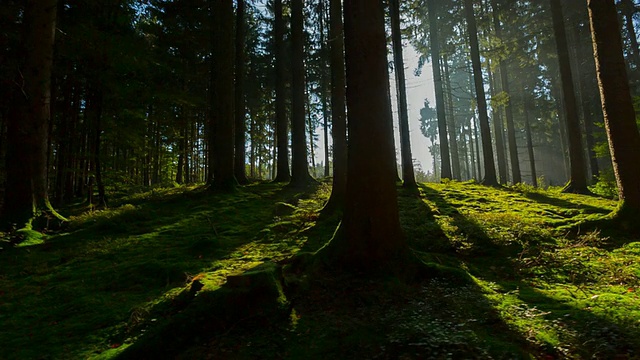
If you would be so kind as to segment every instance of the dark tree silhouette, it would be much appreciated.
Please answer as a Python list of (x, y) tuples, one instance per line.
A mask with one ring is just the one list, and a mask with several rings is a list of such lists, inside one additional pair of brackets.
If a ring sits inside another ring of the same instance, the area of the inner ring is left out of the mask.
[(332, 123), (333, 151), (333, 184), (330, 198), (327, 203), (322, 212), (324, 214), (329, 214), (336, 210), (342, 210), (344, 205), (347, 177), (347, 164), (346, 109), (345, 99), (346, 93), (344, 54), (344, 39), (342, 13), (342, 6), (340, 0), (330, 0), (330, 40), (331, 84), (331, 101)]
[(8, 113), (6, 166), (7, 176), (2, 221), (4, 228), (15, 226), (29, 230), (33, 228), (44, 227), (51, 217), (64, 221), (64, 219), (54, 211), (49, 202), (47, 185), (47, 157), (50, 116), (51, 75), (57, 4), (56, 0), (28, 0), (24, 10), (19, 69), (15, 69), (15, 87), (8, 90), (12, 96)]
[(621, 38), (618, 29), (617, 15), (614, 0), (588, 0), (589, 15), (592, 32), (594, 55), (596, 62), (596, 70), (600, 91), (606, 129), (613, 166), (617, 181), (620, 204), (618, 210), (618, 214), (628, 217), (637, 222), (640, 209), (640, 136), (635, 120), (635, 113), (631, 96), (624, 58)]
[(484, 165), (485, 176), (483, 180), (483, 184), (491, 186), (498, 186), (497, 182), (491, 138), (483, 80), (479, 52), (479, 47), (477, 35), (477, 27), (475, 19), (472, 0), (464, 0), (465, 13), (468, 26), (468, 32), (471, 55), (476, 97), (478, 108), (480, 132), (481, 133)]
[(214, 75), (214, 101), (212, 105), (215, 113), (213, 131), (214, 142), (213, 146), (215, 159), (214, 163), (212, 189), (226, 191), (234, 188), (237, 184), (234, 172), (234, 138), (233, 134), (234, 116), (234, 88), (233, 23), (233, 0), (214, 0), (214, 35), (216, 47), (213, 53), (215, 66), (213, 67)]
[(274, 0), (274, 37), (275, 59), (275, 70), (276, 74), (275, 95), (276, 136), (277, 146), (277, 166), (275, 182), (289, 182), (291, 178), (289, 163), (289, 148), (288, 121), (286, 111), (286, 90), (285, 86), (286, 68), (285, 60), (286, 58), (286, 51), (284, 41), (285, 26), (283, 16), (283, 11), (282, 0)]
[(347, 189), (343, 220), (334, 238), (320, 252), (324, 259), (342, 267), (378, 272), (395, 263), (400, 256), (406, 255), (408, 249), (400, 227), (393, 156), (393, 140), (389, 135), (391, 131), (388, 117), (390, 105), (386, 86), (388, 77), (387, 69), (385, 28), (382, 2), (366, 0), (345, 0), (344, 4), (346, 61), (349, 146)]
[(245, 67), (245, 35), (246, 31), (245, 26), (245, 0), (237, 0), (236, 18), (235, 55), (235, 123), (234, 134), (235, 138), (234, 169), (235, 177), (240, 184), (244, 184), (248, 183), (245, 166), (245, 143), (246, 129), (245, 118), (246, 113), (244, 87)]
[(410, 188), (416, 188), (416, 184), (413, 166), (409, 128), (408, 111), (406, 85), (404, 69), (404, 65), (400, 21), (400, 11), (399, 0), (389, 0), (390, 6), (393, 50), (398, 106), (400, 131), (401, 153), (401, 159), (403, 178), (403, 186)]
[(562, 5), (560, 0), (551, 0), (551, 10), (561, 78), (564, 108), (567, 130), (567, 136), (569, 144), (570, 174), (570, 178), (562, 192), (566, 192), (586, 194), (590, 193), (587, 186), (587, 180), (582, 141), (582, 133), (577, 109), (575, 93), (571, 71), (571, 68), (562, 11)]
[(436, 108), (438, 123), (438, 132), (440, 145), (441, 163), (441, 178), (446, 178), (451, 179), (452, 175), (449, 148), (449, 144), (447, 136), (447, 126), (442, 75), (440, 67), (440, 52), (437, 17), (438, 11), (438, 2), (435, 0), (427, 0), (430, 33), (429, 38), (431, 53), (433, 74), (436, 100)]
[(291, 185), (296, 186), (304, 186), (314, 181), (308, 170), (307, 145), (306, 138), (305, 96), (304, 35), (303, 0), (291, 0), (291, 31), (292, 53), (292, 121), (291, 125), (292, 147)]

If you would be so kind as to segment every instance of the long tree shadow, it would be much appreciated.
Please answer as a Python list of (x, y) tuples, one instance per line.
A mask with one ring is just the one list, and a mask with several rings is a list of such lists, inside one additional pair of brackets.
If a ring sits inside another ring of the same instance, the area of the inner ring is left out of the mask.
[[(327, 270), (311, 273), (284, 273), (285, 293), (289, 301), (291, 314), (285, 318), (242, 321), (228, 331), (216, 334), (202, 346), (185, 350), (183, 357), (237, 358), (294, 359), (300, 358), (319, 359), (328, 357), (347, 358), (375, 358), (382, 359), (439, 357), (466, 358), (488, 357), (509, 358), (527, 358), (532, 354), (538, 354), (519, 333), (512, 331), (493, 309), (480, 287), (467, 276), (461, 276), (463, 263), (455, 258), (446, 236), (435, 220), (431, 210), (421, 198), (400, 189), (401, 222), (407, 233), (409, 243), (425, 261), (433, 261), (440, 270), (435, 277), (415, 283), (405, 284), (393, 279), (371, 278), (364, 274), (356, 276)], [(312, 253), (329, 240), (339, 221), (339, 217), (335, 216), (318, 222), (304, 233), (308, 238), (304, 249)], [(292, 281), (299, 285), (291, 286)]]
[[(13, 249), (0, 253), (0, 305), (3, 314), (0, 318), (0, 348), (18, 358), (36, 358), (43, 348), (54, 357), (84, 357), (122, 343), (123, 336), (149, 320), (155, 305), (171, 302), (174, 292), (199, 273), (225, 270), (210, 280), (211, 284), (222, 282), (227, 274), (242, 271), (245, 264), (261, 262), (291, 251), (297, 244), (272, 244), (257, 247), (256, 242), (275, 240), (260, 232), (279, 217), (276, 205), (304, 196), (300, 191), (282, 190), (280, 185), (265, 184), (242, 188), (237, 194), (215, 194), (197, 190), (171, 196), (165, 202), (159, 197), (135, 204), (128, 203), (116, 209), (93, 214), (77, 221), (79, 225), (66, 233), (50, 237), (44, 244)], [(29, 346), (35, 342), (43, 347)]]
[[(559, 357), (581, 357), (612, 358), (618, 356), (631, 356), (640, 353), (640, 327), (632, 321), (612, 315), (605, 317), (587, 305), (597, 303), (598, 295), (581, 293), (580, 285), (566, 284), (550, 282), (541, 287), (532, 284), (539, 280), (540, 273), (529, 273), (522, 271), (522, 247), (495, 242), (488, 252), (472, 252), (458, 251), (457, 259), (464, 263), (472, 275), (488, 285), (491, 289), (489, 296), (503, 318), (510, 318), (509, 327), (518, 330), (528, 341), (541, 347), (544, 352)], [(460, 214), (438, 191), (422, 185), (422, 189), (429, 200), (433, 202), (441, 213), (447, 213), (453, 220), (462, 236), (471, 240), (481, 240), (480, 247), (491, 237), (477, 223)], [(559, 294), (543, 290), (545, 286), (573, 288), (573, 292), (569, 290), (559, 293), (565, 295), (556, 298), (550, 294)], [(533, 247), (528, 255), (533, 259), (537, 259), (535, 252), (543, 249)], [(564, 202), (548, 201), (552, 205), (570, 206)], [(554, 269), (545, 269), (553, 274)], [(577, 300), (572, 303), (572, 298)]]

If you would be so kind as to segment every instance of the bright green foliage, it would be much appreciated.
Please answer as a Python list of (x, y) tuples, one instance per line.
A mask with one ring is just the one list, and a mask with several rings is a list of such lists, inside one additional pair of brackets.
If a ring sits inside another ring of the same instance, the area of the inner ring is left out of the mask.
[[(194, 338), (182, 351), (181, 358), (319, 358), (333, 355), (337, 358), (424, 358), (432, 355), (442, 358), (526, 358), (550, 356), (566, 358), (607, 358), (640, 352), (640, 300), (637, 294), (640, 282), (640, 240), (611, 229), (575, 233), (576, 225), (586, 220), (603, 218), (617, 206), (615, 200), (560, 193), (559, 188), (544, 190), (521, 184), (510, 188), (488, 188), (472, 182), (448, 182), (440, 184), (420, 184), (420, 195), (399, 190), (402, 227), (414, 251), (434, 270), (431, 278), (409, 285), (390, 279), (371, 280), (342, 274), (322, 273), (310, 276), (286, 271), (283, 287), (278, 289), (280, 315), (240, 316), (235, 324), (222, 333), (189, 332), (182, 335)], [(243, 187), (237, 194), (211, 194), (198, 187), (179, 187), (126, 195), (110, 210), (91, 212), (72, 217), (69, 233), (50, 236), (43, 244), (6, 250), (0, 256), (0, 347), (14, 358), (33, 358), (47, 352), (53, 358), (112, 358), (126, 348), (144, 343), (144, 335), (188, 320), (203, 329), (196, 316), (206, 315), (229, 290), (221, 286), (228, 276), (250, 272), (265, 262), (283, 260), (300, 251), (314, 252), (330, 238), (337, 225), (337, 217), (318, 222), (318, 213), (331, 190), (324, 184), (306, 193), (267, 183)], [(190, 289), (196, 281), (204, 285), (195, 297)]]

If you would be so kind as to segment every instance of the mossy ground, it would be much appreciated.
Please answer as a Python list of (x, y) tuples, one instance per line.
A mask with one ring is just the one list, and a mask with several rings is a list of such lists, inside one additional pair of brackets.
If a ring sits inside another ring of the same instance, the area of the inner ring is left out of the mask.
[[(637, 295), (640, 279), (640, 238), (614, 229), (580, 233), (576, 224), (606, 216), (617, 204), (612, 200), (520, 186), (495, 189), (471, 183), (450, 182), (441, 184), (420, 184), (420, 196), (400, 190), (401, 220), (411, 246), (425, 262), (442, 268), (443, 275), (408, 285), (397, 281), (326, 273), (305, 279), (299, 274), (285, 275), (286, 317), (247, 316), (215, 333), (196, 335), (180, 353), (179, 358), (245, 359), (258, 358), (408, 358), (603, 358), (640, 356), (640, 300)], [(318, 221), (318, 213), (331, 190), (324, 184), (305, 190), (296, 190), (272, 184), (253, 184), (230, 194), (209, 193), (199, 186), (163, 189), (121, 197), (110, 210), (77, 213), (66, 233), (49, 234), (43, 243), (0, 251), (0, 347), (3, 358), (112, 358), (182, 313), (194, 277), (204, 286), (197, 295), (203, 299), (219, 290), (229, 275), (238, 275), (262, 263), (286, 259), (300, 251), (316, 251), (330, 238), (339, 220), (335, 217)], [(466, 273), (470, 281), (445, 274)]]

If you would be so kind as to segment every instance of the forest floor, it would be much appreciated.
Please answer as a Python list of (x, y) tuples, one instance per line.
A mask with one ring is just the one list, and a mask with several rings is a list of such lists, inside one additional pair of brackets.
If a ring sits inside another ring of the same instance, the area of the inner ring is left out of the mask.
[[(337, 359), (580, 358), (635, 358), (640, 357), (640, 238), (617, 228), (581, 232), (578, 223), (603, 217), (616, 207), (616, 201), (590, 196), (561, 194), (558, 189), (541, 190), (525, 186), (491, 188), (472, 183), (447, 182), (440, 184), (420, 184), (420, 196), (399, 189), (401, 220), (409, 243), (423, 261), (443, 269), (440, 276), (409, 284), (387, 279), (325, 274), (306, 279), (286, 279), (302, 285), (284, 288), (277, 313), (250, 309), (212, 331), (195, 319), (191, 330), (175, 326), (175, 338), (180, 340), (165, 357), (188, 359)], [(212, 194), (197, 186), (153, 190), (144, 193), (114, 194), (110, 210), (89, 210), (81, 204), (61, 211), (72, 215), (70, 225), (64, 232), (47, 234), (44, 242), (25, 243), (0, 250), (0, 359), (35, 359), (116, 358), (158, 331), (168, 329), (200, 299), (224, 291), (226, 280), (266, 263), (286, 260), (301, 251), (315, 251), (330, 239), (338, 223), (337, 217), (319, 220), (318, 213), (331, 192), (326, 183), (304, 191), (263, 183), (243, 187), (233, 194)], [(212, 322), (203, 312), (202, 323)]]

